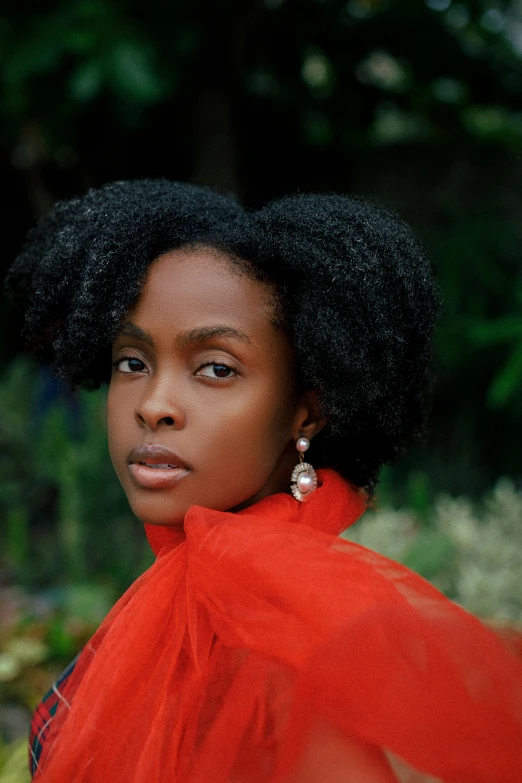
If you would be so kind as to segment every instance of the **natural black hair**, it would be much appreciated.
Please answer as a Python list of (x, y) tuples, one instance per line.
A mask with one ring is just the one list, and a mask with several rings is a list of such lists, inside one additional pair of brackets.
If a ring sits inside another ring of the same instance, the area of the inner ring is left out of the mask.
[(41, 356), (53, 362), (57, 374), (73, 383), (95, 387), (109, 378), (111, 342), (124, 315), (137, 300), (150, 263), (164, 252), (187, 246), (206, 245), (225, 253), (248, 273), (273, 284), (280, 320), (294, 345), (298, 382), (305, 388), (317, 388), (327, 424), (314, 440), (310, 458), (316, 466), (333, 466), (357, 485), (373, 490), (381, 467), (404, 453), (406, 442), (423, 438), (431, 384), (430, 368), (434, 327), (440, 304), (429, 262), (410, 228), (394, 214), (363, 200), (335, 195), (301, 195), (278, 200), (253, 213), (246, 212), (232, 199), (201, 187), (161, 180), (117, 182), (57, 205), (29, 234), (26, 244), (10, 271), (5, 285), (26, 302), (25, 338)]

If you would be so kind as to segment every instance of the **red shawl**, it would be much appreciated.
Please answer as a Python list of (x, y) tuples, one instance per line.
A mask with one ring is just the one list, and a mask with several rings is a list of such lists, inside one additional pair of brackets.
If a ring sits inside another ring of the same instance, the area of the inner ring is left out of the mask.
[(83, 652), (67, 684), (35, 777), (42, 783), (300, 783), (374, 783), (406, 780), (403, 763), (450, 783), (497, 783), (522, 781), (522, 665), (491, 631), (407, 568), (336, 536), (364, 512), (364, 499), (332, 470), (318, 471), (322, 486), (302, 505), (286, 494), (273, 495), (236, 514), (192, 506), (186, 514), (183, 535), (166, 528), (148, 528), (147, 535), (158, 557), (155, 563), (119, 600)]

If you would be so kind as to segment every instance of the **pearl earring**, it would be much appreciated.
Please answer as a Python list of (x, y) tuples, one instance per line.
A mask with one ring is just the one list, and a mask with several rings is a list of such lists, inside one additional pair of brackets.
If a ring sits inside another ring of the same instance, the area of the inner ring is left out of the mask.
[(304, 501), (310, 496), (317, 487), (317, 476), (313, 466), (304, 461), (304, 452), (307, 451), (310, 445), (310, 441), (304, 437), (299, 437), (296, 443), (296, 447), (299, 452), (299, 462), (295, 467), (292, 473), (291, 480), (291, 491), (295, 499), (299, 501)]

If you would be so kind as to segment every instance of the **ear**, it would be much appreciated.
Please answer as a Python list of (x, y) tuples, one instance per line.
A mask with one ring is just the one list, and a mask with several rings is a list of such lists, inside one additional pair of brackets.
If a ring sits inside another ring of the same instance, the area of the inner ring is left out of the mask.
[(292, 436), (294, 441), (301, 437), (305, 437), (311, 441), (314, 436), (325, 426), (326, 420), (321, 411), (317, 389), (310, 389), (301, 393), (296, 408)]

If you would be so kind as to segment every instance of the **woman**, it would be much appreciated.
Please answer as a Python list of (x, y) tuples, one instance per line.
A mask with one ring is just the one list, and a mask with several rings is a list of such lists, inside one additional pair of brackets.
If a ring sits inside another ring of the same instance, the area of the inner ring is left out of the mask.
[(338, 196), (302, 196), (279, 201), (248, 215), (234, 201), (201, 188), (163, 181), (118, 182), (56, 207), (34, 230), (11, 272), (7, 286), (27, 299), (26, 337), (68, 380), (93, 386), (109, 381), (108, 424), (111, 459), (134, 512), (143, 523), (158, 560), (118, 602), (75, 664), (36, 713), (32, 765), (37, 780), (64, 783), (72, 781), (353, 782), (414, 780), (415, 771), (447, 781), (519, 781), (522, 773), (522, 666), (493, 634), (408, 569), (336, 536), (362, 514), (373, 494), (380, 468), (403, 453), (408, 440), (422, 437), (429, 391), (433, 328), (440, 303), (427, 260), (408, 227), (391, 214), (363, 202)]

